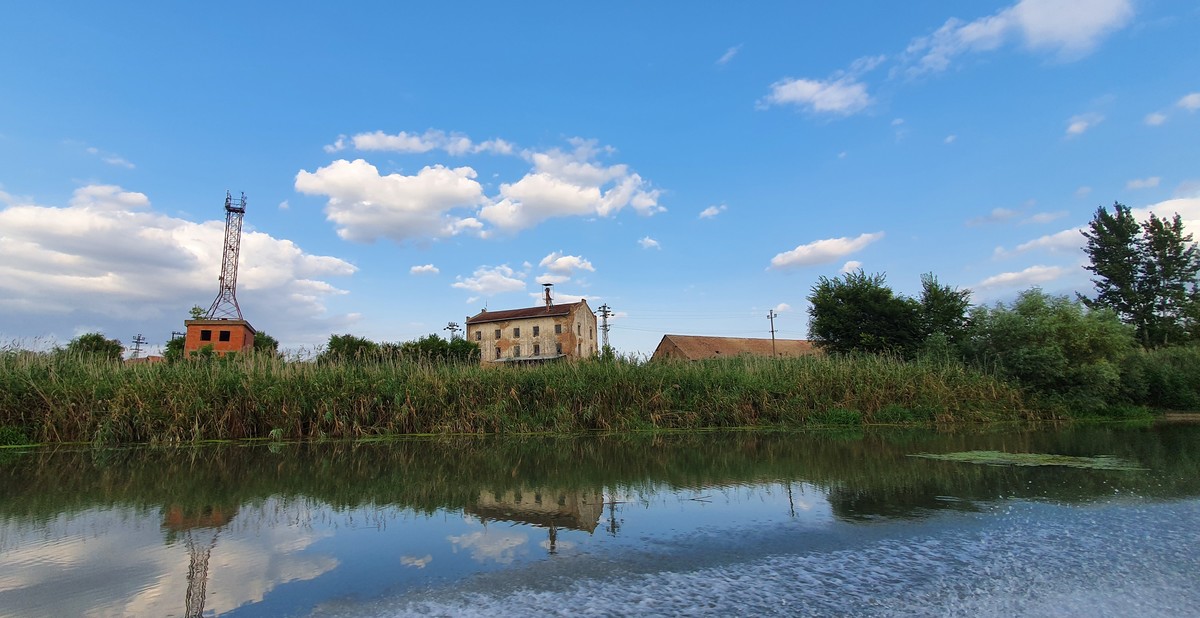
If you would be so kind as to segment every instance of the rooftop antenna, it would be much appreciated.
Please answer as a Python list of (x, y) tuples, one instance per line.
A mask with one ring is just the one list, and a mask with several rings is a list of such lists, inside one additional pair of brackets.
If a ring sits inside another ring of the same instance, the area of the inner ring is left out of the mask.
[(225, 203), (226, 222), (219, 293), (205, 315), (205, 319), (229, 319), (244, 320), (236, 299), (236, 285), (242, 226), (242, 222), (246, 208), (246, 198), (244, 192), (238, 201), (232, 200), (231, 194), (227, 191)]
[(549, 283), (544, 283), (544, 296), (545, 304), (548, 311), (553, 307), (553, 303), (551, 295), (551, 289), (553, 284)]

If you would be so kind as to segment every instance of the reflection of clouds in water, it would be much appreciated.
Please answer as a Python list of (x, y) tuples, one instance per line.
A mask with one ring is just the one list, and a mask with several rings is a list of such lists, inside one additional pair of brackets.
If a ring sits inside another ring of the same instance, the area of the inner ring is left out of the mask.
[(422, 569), (426, 567), (433, 559), (431, 555), (428, 554), (419, 558), (411, 556), (405, 556), (401, 557), (400, 561), (402, 565)]
[[(556, 541), (553, 548), (557, 551), (561, 551), (573, 549), (575, 547), (575, 543), (568, 541)], [(551, 549), (551, 542), (547, 539), (539, 542), (539, 547), (548, 551)]]
[(455, 552), (469, 549), (473, 559), (479, 562), (494, 561), (500, 564), (510, 564), (516, 557), (517, 549), (528, 542), (528, 534), (511, 532), (500, 532), (487, 529), (466, 534), (446, 537), (452, 543)]
[[(0, 526), (0, 536), (12, 550), (0, 552), (0, 605), (16, 615), (128, 615), (147, 616), (182, 615), (190, 560), (185, 533), (179, 533), (173, 543), (166, 543), (158, 510), (122, 509), (87, 511), (36, 524), (5, 522)], [(220, 614), (260, 600), (278, 585), (292, 581), (313, 579), (335, 568), (339, 561), (328, 555), (300, 555), (309, 545), (333, 533), (306, 526), (238, 525), (282, 511), (294, 511), (307, 519), (311, 510), (307, 503), (268, 501), (254, 507), (243, 506), (231, 524), (220, 531), (209, 558), (205, 610)], [(207, 548), (217, 529), (198, 527), (190, 532), (198, 546)], [(47, 608), (46, 600), (53, 598), (55, 605)], [(51, 595), (48, 590), (63, 591)]]

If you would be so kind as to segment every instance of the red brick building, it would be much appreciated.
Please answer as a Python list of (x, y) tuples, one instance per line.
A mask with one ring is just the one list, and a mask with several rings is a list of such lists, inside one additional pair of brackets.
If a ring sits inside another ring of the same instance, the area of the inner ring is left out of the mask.
[(216, 319), (185, 320), (186, 332), (184, 347), (184, 356), (188, 357), (200, 349), (210, 346), (217, 355), (222, 356), (230, 352), (246, 353), (253, 350), (255, 330), (246, 320)]

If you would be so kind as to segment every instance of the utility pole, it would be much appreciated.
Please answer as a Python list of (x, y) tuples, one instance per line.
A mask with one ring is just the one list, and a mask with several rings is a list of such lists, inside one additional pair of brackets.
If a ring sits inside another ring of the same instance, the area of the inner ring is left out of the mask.
[(776, 350), (775, 337), (774, 318), (778, 316), (773, 309), (768, 311), (768, 316), (767, 316), (770, 321), (770, 329), (772, 344), (772, 354), (773, 358), (777, 356)]
[(449, 331), (450, 331), (450, 340), (453, 341), (458, 330), (461, 330), (461, 326), (457, 323), (452, 321), (443, 329)]
[(602, 319), (602, 324), (600, 329), (602, 333), (603, 349), (607, 350), (610, 346), (609, 341), (609, 328), (608, 319), (612, 312), (610, 307), (606, 304), (599, 306), (599, 312)]
[(140, 332), (136, 337), (132, 339), (133, 346), (133, 352), (131, 358), (135, 359), (140, 357), (142, 347), (146, 342), (146, 340)]

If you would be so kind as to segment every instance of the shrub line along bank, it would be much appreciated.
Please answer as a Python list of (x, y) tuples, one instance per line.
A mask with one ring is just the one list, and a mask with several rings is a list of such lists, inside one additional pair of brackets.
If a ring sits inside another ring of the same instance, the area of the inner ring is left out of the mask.
[(908, 362), (880, 356), (779, 359), (736, 359), (695, 363), (635, 363), (618, 360), (552, 364), (535, 367), (487, 369), (454, 364), (389, 361), (374, 363), (288, 363), (271, 357), (245, 356), (228, 360), (130, 366), (82, 357), (11, 354), (0, 356), (0, 425), (32, 442), (165, 443), (217, 439), (272, 439), (348, 438), (400, 434), (569, 432), (708, 428), (1013, 421), (1055, 418), (1062, 413), (1037, 405), (1012, 385), (951, 363)]

